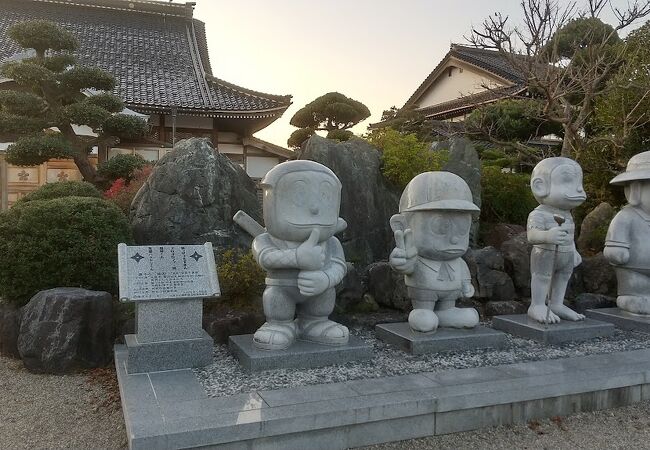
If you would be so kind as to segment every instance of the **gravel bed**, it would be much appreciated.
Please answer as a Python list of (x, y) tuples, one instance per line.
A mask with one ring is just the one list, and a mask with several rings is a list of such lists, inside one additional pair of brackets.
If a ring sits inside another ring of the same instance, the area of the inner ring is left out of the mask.
[(650, 335), (642, 332), (617, 330), (613, 336), (559, 345), (546, 345), (533, 341), (506, 335), (507, 343), (503, 350), (488, 349), (420, 355), (410, 355), (375, 338), (374, 332), (367, 329), (351, 329), (351, 333), (374, 345), (374, 356), (372, 360), (308, 369), (283, 369), (252, 373), (243, 370), (226, 345), (219, 345), (215, 347), (213, 363), (205, 368), (194, 370), (209, 396), (217, 397), (263, 390), (290, 388), (301, 386), (409, 374), (498, 365), (521, 362), (544, 360), (641, 349), (650, 347)]

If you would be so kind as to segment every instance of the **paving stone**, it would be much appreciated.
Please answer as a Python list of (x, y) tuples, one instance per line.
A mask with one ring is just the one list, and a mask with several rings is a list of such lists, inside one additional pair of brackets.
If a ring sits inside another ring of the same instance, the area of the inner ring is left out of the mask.
[(128, 351), (127, 369), (130, 374), (162, 371), (205, 366), (212, 362), (213, 344), (213, 339), (203, 330), (203, 338), (196, 339), (173, 340), (158, 342), (139, 343), (136, 335), (125, 335), (125, 340)]
[(549, 344), (559, 344), (563, 343), (584, 340), (588, 340), (597, 337), (609, 336), (614, 333), (615, 327), (611, 324), (590, 319), (575, 322), (564, 320), (556, 324), (543, 324), (531, 319), (526, 314), (518, 315), (495, 316), (492, 323), (494, 328), (501, 330), (519, 337), (530, 339)]
[(378, 338), (384, 341), (397, 346), (408, 353), (417, 354), (468, 350), (487, 347), (500, 348), (505, 345), (505, 333), (482, 326), (478, 326), (472, 329), (461, 329), (441, 328), (433, 333), (418, 333), (411, 330), (407, 322), (389, 323), (375, 325), (375, 331)]

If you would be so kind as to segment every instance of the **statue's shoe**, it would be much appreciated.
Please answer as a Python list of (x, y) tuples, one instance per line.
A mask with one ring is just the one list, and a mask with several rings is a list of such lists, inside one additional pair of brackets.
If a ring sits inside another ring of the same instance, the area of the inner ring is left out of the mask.
[(296, 320), (298, 331), (298, 335), (299, 339), (306, 341), (329, 345), (344, 345), (348, 343), (349, 337), (349, 330), (345, 326), (327, 319), (328, 318), (299, 318)]
[(256, 348), (266, 350), (283, 350), (292, 345), (296, 338), (296, 328), (293, 321), (287, 322), (275, 322), (271, 323), (267, 322), (262, 325), (255, 333), (253, 337), (253, 344)]
[(479, 313), (473, 308), (461, 308), (453, 307), (448, 309), (436, 311), (439, 321), (439, 327), (458, 328), (474, 328), (479, 322)]
[(620, 309), (636, 314), (650, 315), (650, 297), (630, 296), (617, 296), (617, 305)]
[(409, 313), (408, 322), (411, 329), (416, 332), (433, 332), (438, 328), (439, 322), (438, 318), (432, 310), (426, 309), (414, 309)]

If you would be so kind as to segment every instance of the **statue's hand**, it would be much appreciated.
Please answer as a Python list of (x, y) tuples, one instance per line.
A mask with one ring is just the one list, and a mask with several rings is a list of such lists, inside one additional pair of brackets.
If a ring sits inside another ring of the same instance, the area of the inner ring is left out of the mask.
[(417, 260), (417, 249), (413, 244), (412, 229), (407, 229), (405, 230), (396, 230), (394, 234), (396, 245), (389, 257), (389, 263), (393, 268), (399, 272), (407, 273), (412, 271)]
[(308, 270), (319, 270), (325, 265), (325, 253), (323, 248), (318, 245), (318, 241), (320, 232), (319, 229), (313, 229), (308, 239), (299, 246), (296, 250), (296, 257), (299, 269)]
[(300, 271), (298, 278), (298, 287), (301, 294), (305, 296), (316, 296), (326, 291), (329, 287), (329, 278), (325, 272), (318, 270), (316, 271)]
[(474, 285), (470, 282), (463, 282), (462, 287), (462, 294), (464, 298), (470, 298), (474, 296), (475, 292)]
[(559, 226), (547, 230), (547, 242), (552, 244), (559, 245), (570, 245), (572, 241), (572, 237), (567, 229)]
[(629, 250), (625, 248), (621, 247), (614, 247), (606, 246), (603, 253), (606, 259), (612, 264), (616, 265), (620, 265), (624, 264), (628, 262), (630, 257)]
[(582, 263), (582, 258), (580, 254), (576, 251), (574, 251), (574, 268), (578, 266)]

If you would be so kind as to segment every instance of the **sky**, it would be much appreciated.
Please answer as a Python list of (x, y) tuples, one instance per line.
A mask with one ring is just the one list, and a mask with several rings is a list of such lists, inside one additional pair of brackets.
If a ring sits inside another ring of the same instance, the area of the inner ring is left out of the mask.
[(293, 104), (280, 119), (255, 135), (283, 147), (294, 128), (288, 121), (298, 109), (326, 92), (337, 91), (364, 103), (371, 112), (372, 116), (352, 129), (357, 134), (364, 133), (368, 124), (378, 121), (383, 111), (393, 106), (401, 107), (410, 96), (447, 53), (451, 43), (465, 43), (473, 25), (478, 26), (486, 17), (498, 11), (519, 22), (521, 15), (517, 0), (329, 0), (325, 1), (305, 0), (197, 0), (194, 17), (206, 23), (208, 45), (213, 73), (217, 77), (247, 88), (272, 94), (293, 95)]

